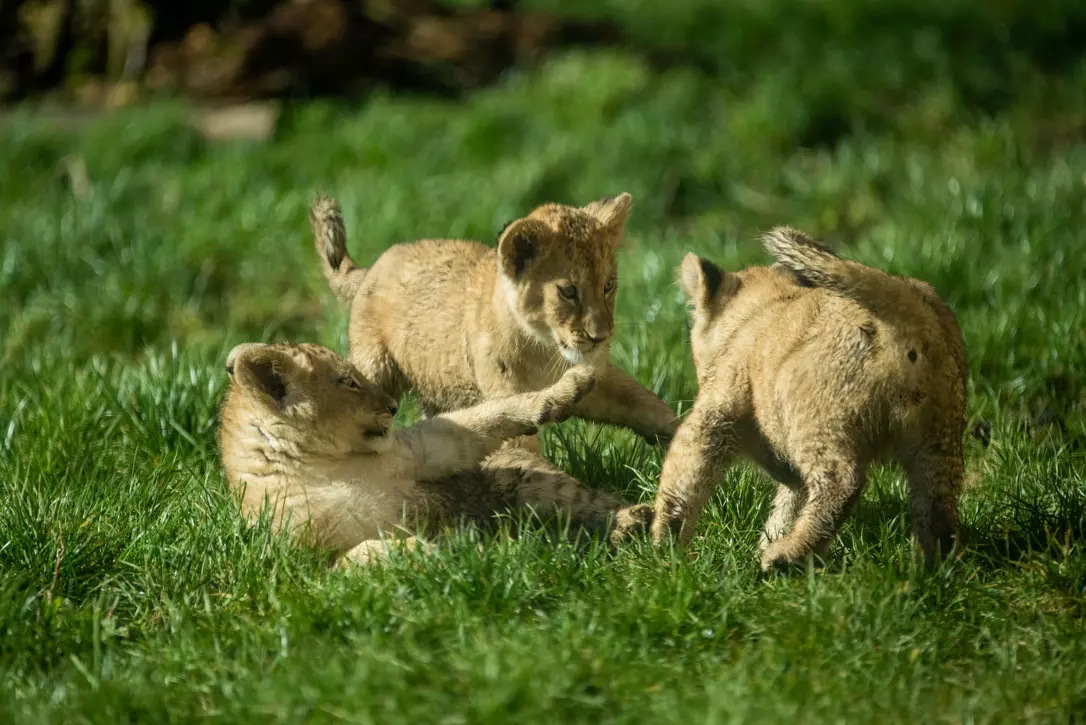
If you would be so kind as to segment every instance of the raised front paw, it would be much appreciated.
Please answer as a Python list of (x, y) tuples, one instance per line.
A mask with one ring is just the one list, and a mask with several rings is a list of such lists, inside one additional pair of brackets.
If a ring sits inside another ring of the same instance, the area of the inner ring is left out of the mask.
[(540, 393), (540, 402), (537, 419), (538, 425), (565, 420), (572, 413), (572, 408), (594, 389), (596, 384), (596, 379), (591, 369), (587, 366), (578, 366), (567, 371), (559, 381)]

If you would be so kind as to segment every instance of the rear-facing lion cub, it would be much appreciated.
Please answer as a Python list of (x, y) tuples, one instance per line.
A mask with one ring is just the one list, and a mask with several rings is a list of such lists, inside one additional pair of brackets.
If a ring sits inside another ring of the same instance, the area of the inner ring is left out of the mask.
[(359, 561), (370, 560), (384, 535), (431, 533), (461, 517), (483, 522), (513, 506), (527, 506), (545, 513), (562, 511), (575, 523), (612, 527), (612, 541), (646, 522), (651, 510), (646, 506), (629, 507), (603, 492), (589, 491), (530, 452), (517, 449), (497, 450), (506, 438), (534, 433), (538, 426), (563, 416), (594, 387), (594, 378), (584, 366), (569, 370), (554, 385), (537, 392), (490, 401), (475, 407), (435, 417), (403, 430), (391, 428), (397, 401), (360, 375), (352, 365), (329, 349), (313, 344), (273, 345), (249, 343), (233, 348), (226, 363), (230, 384), (220, 415), (219, 448), (231, 489), (243, 493), (242, 509), (249, 518), (257, 517), (267, 501), (276, 527), (286, 525), (308, 545), (329, 549)]
[(496, 248), (466, 240), (427, 240), (391, 246), (367, 269), (359, 268), (346, 253), (346, 230), (337, 202), (321, 195), (312, 202), (310, 218), (324, 273), (336, 297), (352, 307), (349, 328), (349, 358), (364, 374), (393, 396), (414, 389), (426, 415), (472, 406), (484, 400), (537, 390), (554, 383), (569, 366), (588, 364), (599, 381), (595, 392), (574, 408), (574, 415), (593, 421), (624, 426), (652, 441), (670, 439), (679, 423), (676, 415), (665, 403), (608, 361), (617, 283), (616, 253), (632, 203), (628, 193), (577, 208), (550, 203), (511, 223), (500, 234)]
[(679, 269), (679, 281), (692, 307), (691, 345), (700, 389), (695, 405), (679, 429), (664, 462), (655, 506), (654, 541), (679, 530), (682, 544), (690, 540), (696, 519), (727, 465), (740, 453), (758, 463), (780, 483), (763, 539), (762, 568), (800, 562), (813, 552), (822, 554), (864, 486), (868, 463), (885, 455), (902, 463), (908, 476), (914, 537), (929, 563), (940, 549), (945, 556), (958, 534), (957, 500), (962, 479), (966, 364), (962, 336), (954, 315), (928, 284), (844, 260), (797, 231), (779, 227), (765, 236), (763, 245), (777, 260), (780, 268), (754, 267), (733, 274), (689, 253)]

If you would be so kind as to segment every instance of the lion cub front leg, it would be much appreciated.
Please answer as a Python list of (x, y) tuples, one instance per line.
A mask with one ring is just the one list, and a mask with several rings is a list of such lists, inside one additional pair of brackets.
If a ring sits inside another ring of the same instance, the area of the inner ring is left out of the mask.
[(520, 436), (535, 435), (541, 425), (566, 419), (574, 405), (582, 400), (595, 387), (595, 379), (588, 367), (570, 369), (556, 384), (542, 390), (488, 401), (474, 407), (442, 414), (418, 424), (401, 433), (401, 439), (410, 448), (416, 480), (431, 480), (474, 467), (485, 457), (499, 448), (503, 441)]
[(659, 545), (669, 534), (677, 534), (681, 545), (687, 544), (692, 537), (696, 521), (721, 476), (734, 455), (729, 421), (708, 405), (696, 403), (691, 413), (681, 424), (665, 457), (659, 481), (652, 532), (653, 541)]
[(471, 408), (449, 413), (442, 417), (488, 438), (496, 438), (500, 442), (519, 437), (537, 435), (539, 427), (552, 422), (559, 422), (572, 415), (574, 406), (583, 401), (597, 386), (597, 379), (589, 367), (579, 366), (569, 370), (554, 384), (541, 390), (492, 400)]
[(575, 414), (587, 420), (626, 427), (652, 443), (668, 444), (677, 432), (680, 419), (664, 401), (641, 385), (636, 379), (615, 366), (609, 364), (601, 376), (596, 391), (576, 407)]

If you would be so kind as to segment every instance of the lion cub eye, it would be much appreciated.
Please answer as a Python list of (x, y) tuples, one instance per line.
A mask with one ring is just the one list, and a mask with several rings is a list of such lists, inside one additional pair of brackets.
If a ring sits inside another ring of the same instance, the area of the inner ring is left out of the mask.
[(612, 293), (615, 289), (617, 284), (617, 279), (613, 277), (608, 279), (604, 286), (604, 293), (608, 294)]
[(558, 286), (559, 293), (562, 297), (568, 300), (575, 300), (577, 297), (577, 288), (573, 285)]
[(356, 391), (360, 391), (361, 387), (357, 380), (350, 376), (345, 376), (340, 378), (339, 383), (345, 387), (351, 390)]

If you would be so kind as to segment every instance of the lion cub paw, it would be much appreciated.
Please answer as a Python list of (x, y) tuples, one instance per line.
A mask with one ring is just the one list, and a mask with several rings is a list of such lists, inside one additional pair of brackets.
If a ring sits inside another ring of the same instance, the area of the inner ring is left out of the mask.
[(415, 536), (411, 536), (403, 539), (379, 539), (367, 540), (362, 542), (344, 554), (338, 561), (338, 568), (345, 570), (352, 570), (359, 567), (371, 566), (387, 560), (391, 551), (397, 549), (404, 551), (428, 548), (428, 544)]
[(786, 539), (781, 539), (771, 543), (763, 549), (761, 560), (761, 568), (763, 572), (775, 570), (780, 571), (786, 571), (805, 567), (810, 559), (816, 564), (820, 563), (826, 549), (820, 547), (814, 551), (799, 547)]
[(540, 393), (540, 403), (536, 421), (537, 425), (542, 425), (553, 422), (560, 422), (569, 416), (572, 408), (594, 389), (596, 380), (591, 368), (584, 366), (578, 366), (567, 371), (560, 380)]
[(653, 506), (646, 504), (636, 504), (619, 509), (615, 515), (614, 527), (609, 537), (611, 544), (617, 545), (638, 535), (642, 535), (650, 529), (654, 515)]

